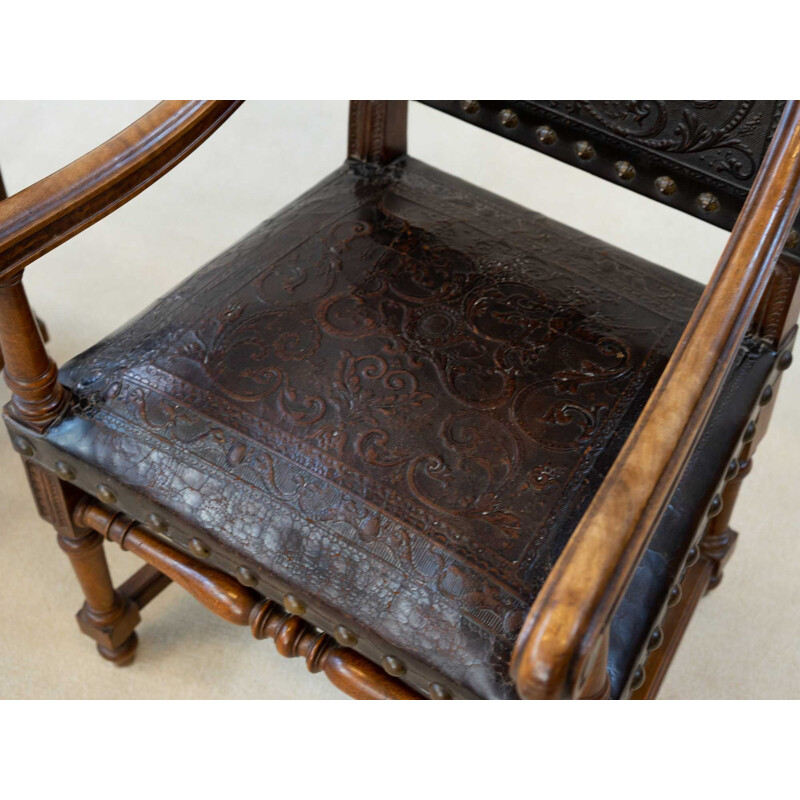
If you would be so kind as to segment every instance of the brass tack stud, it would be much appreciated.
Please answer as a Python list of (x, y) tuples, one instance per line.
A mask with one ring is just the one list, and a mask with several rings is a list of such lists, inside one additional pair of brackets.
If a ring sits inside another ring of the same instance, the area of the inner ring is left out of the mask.
[(358, 642), (358, 637), (353, 632), (343, 625), (340, 625), (335, 628), (334, 634), (336, 641), (343, 646), (348, 647), (355, 647)]
[(677, 189), (677, 185), (673, 179), (667, 176), (661, 176), (655, 179), (654, 185), (657, 191), (662, 194), (668, 196), (674, 194)]
[(96, 488), (97, 496), (103, 503), (113, 504), (117, 502), (117, 498), (114, 492), (105, 484), (98, 484)]
[(516, 128), (519, 123), (518, 115), (511, 109), (504, 109), (500, 111), (498, 116), (501, 123), (504, 127), (511, 129)]
[(699, 557), (699, 552), (698, 547), (694, 546), (687, 552), (686, 565), (687, 567), (691, 567), (698, 561)]
[(754, 439), (756, 432), (756, 424), (754, 420), (751, 420), (748, 424), (743, 435), (743, 442), (748, 443)]
[(781, 371), (788, 369), (791, 365), (793, 361), (793, 357), (792, 352), (787, 350), (783, 352), (778, 360), (777, 365), (777, 369)]
[(283, 596), (283, 606), (289, 613), (297, 615), (303, 615), (306, 611), (306, 605), (293, 594), (288, 593)]
[(35, 452), (33, 445), (24, 437), (20, 436), (15, 436), (12, 441), (14, 449), (20, 454), (27, 457), (33, 456)]
[(646, 677), (644, 668), (640, 665), (636, 670), (631, 680), (630, 689), (631, 693), (637, 691), (644, 683)]
[(774, 391), (772, 385), (767, 385), (764, 389), (761, 395), (758, 403), (762, 406), (769, 404), (772, 400), (774, 395)]
[(727, 481), (731, 481), (738, 475), (739, 471), (739, 463), (737, 458), (733, 458), (729, 464), (726, 472), (725, 479)]
[(191, 552), (198, 558), (205, 559), (212, 555), (210, 550), (199, 538), (194, 538), (189, 541), (188, 545)]
[(636, 174), (636, 171), (632, 164), (627, 161), (621, 160), (616, 162), (614, 166), (615, 172), (618, 178), (625, 181), (632, 181)]
[(537, 126), (535, 133), (538, 140), (545, 145), (553, 145), (557, 140), (557, 136), (554, 130), (549, 126), (545, 125)]
[(428, 686), (430, 698), (434, 700), (452, 700), (452, 693), (439, 683), (432, 683)]
[(388, 655), (383, 657), (381, 664), (387, 673), (395, 677), (399, 677), (405, 674), (406, 668), (402, 661), (394, 656)]
[(703, 192), (698, 196), (697, 201), (698, 206), (704, 211), (708, 213), (713, 213), (719, 210), (720, 206), (718, 198), (713, 193), (707, 192)]
[(458, 102), (463, 112), (470, 114), (474, 114), (480, 110), (480, 105), (478, 101), (474, 100), (462, 100)]
[(168, 529), (168, 525), (162, 517), (154, 513), (152, 513), (147, 516), (147, 525), (153, 532), (161, 534), (165, 533)]
[(716, 494), (713, 498), (708, 509), (707, 514), (708, 518), (712, 518), (716, 516), (721, 512), (723, 505), (722, 498), (720, 494)]
[(682, 592), (680, 585), (675, 584), (672, 588), (669, 595), (668, 602), (668, 606), (675, 606), (679, 602), (681, 598)]
[(252, 587), (257, 584), (257, 577), (247, 568), (243, 566), (239, 566), (236, 571), (237, 578), (242, 585)]
[(791, 248), (795, 248), (800, 242), (800, 235), (796, 230), (792, 230), (787, 238), (786, 247)]
[(660, 627), (653, 630), (653, 631), (648, 642), (647, 648), (649, 652), (656, 650), (662, 644), (663, 638), (663, 632)]
[(592, 145), (587, 141), (580, 141), (576, 143), (575, 148), (576, 155), (583, 160), (588, 160), (594, 157), (595, 151)]
[(66, 481), (72, 481), (76, 476), (74, 469), (70, 465), (63, 461), (57, 461), (55, 464), (55, 470), (58, 477)]

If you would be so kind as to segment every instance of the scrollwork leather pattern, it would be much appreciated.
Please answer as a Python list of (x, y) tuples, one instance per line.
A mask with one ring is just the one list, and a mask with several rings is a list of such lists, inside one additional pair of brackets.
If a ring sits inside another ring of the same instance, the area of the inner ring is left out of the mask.
[(514, 697), (507, 666), (511, 647), (528, 607), (648, 397), (700, 294), (698, 285), (419, 163), (407, 158), (385, 168), (348, 164), (196, 274), (125, 328), (66, 365), (61, 375), (76, 397), (69, 416), (48, 432), (49, 442), (104, 471), (217, 540), (233, 558), (237, 553), (309, 601), (337, 611), (348, 625), (472, 696)]
[[(731, 229), (761, 163), (786, 102), (777, 100), (528, 100), (476, 101), (465, 109), (460, 101), (444, 100), (423, 102), (481, 127), (721, 227)], [(659, 192), (659, 178), (669, 178), (672, 191)], [(800, 258), (800, 238), (788, 248), (789, 254)], [(513, 112), (516, 125), (503, 125), (504, 113)], [(543, 127), (550, 132), (545, 138), (537, 134)], [(704, 193), (711, 193), (712, 198), (703, 198)], [(619, 163), (627, 166), (621, 172)]]

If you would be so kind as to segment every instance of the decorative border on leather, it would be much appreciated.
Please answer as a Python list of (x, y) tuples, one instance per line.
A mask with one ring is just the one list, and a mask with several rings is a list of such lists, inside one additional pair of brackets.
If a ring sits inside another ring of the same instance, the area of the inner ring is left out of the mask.
[[(426, 100), (424, 104), (585, 171), (719, 227), (731, 230), (737, 218), (755, 171), (745, 180), (735, 182), (683, 162), (677, 153), (671, 153), (665, 139), (663, 150), (646, 147), (611, 131), (595, 121), (591, 123), (567, 112), (565, 104), (585, 104), (592, 101), (528, 101), (490, 100), (486, 101)], [(783, 109), (784, 101), (741, 101), (771, 105), (764, 144), (765, 150)], [(795, 229), (790, 235), (785, 254), (800, 259), (800, 226), (796, 223)], [(699, 130), (686, 133), (699, 139), (696, 148), (703, 139), (714, 140), (713, 132)], [(627, 101), (642, 104), (660, 101)], [(760, 161), (764, 153), (755, 154)], [(736, 123), (747, 125), (746, 119)]]

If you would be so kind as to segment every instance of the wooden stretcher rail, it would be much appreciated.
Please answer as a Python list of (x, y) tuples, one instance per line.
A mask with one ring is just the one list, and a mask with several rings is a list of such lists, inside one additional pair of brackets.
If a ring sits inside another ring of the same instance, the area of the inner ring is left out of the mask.
[(145, 564), (118, 588), (119, 593), (133, 602), (140, 611), (147, 605), (171, 583), (171, 579), (149, 564)]
[[(256, 639), (273, 638), (279, 652), (286, 657), (303, 657), (311, 673), (323, 671), (336, 687), (357, 699), (423, 699), (418, 693), (355, 651), (341, 646), (331, 637), (320, 631), (298, 616), (290, 614), (279, 605), (240, 583), (223, 572), (200, 562), (154, 535), (143, 526), (120, 512), (112, 511), (86, 496), (76, 504), (73, 516), (76, 526), (92, 529), (108, 540), (137, 555), (169, 579), (180, 585), (204, 605), (223, 619), (239, 625), (249, 625)], [(154, 575), (143, 575), (144, 583), (152, 583)], [(139, 587), (140, 596), (145, 590)]]
[(629, 437), (530, 610), (513, 652), (512, 669), (521, 696), (536, 699), (577, 697), (593, 673), (608, 633), (608, 626), (696, 444), (760, 300), (800, 205), (800, 103), (789, 101), (726, 248), (665, 371)]

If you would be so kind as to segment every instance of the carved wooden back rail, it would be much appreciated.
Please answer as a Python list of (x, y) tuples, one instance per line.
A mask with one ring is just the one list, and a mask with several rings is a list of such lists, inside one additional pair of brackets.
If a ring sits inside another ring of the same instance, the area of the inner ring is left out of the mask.
[[(511, 667), (521, 696), (532, 698), (604, 696), (609, 623), (686, 464), (756, 310), (800, 206), (800, 104), (791, 100), (786, 106), (732, 236), (680, 342), (633, 431), (535, 601), (517, 642)], [(0, 203), (0, 344), (6, 356), (6, 379), (13, 393), (8, 413), (33, 430), (44, 431), (64, 410), (68, 401), (21, 286), (22, 271), (28, 264), (121, 205), (169, 170), (202, 142), (238, 107), (238, 101), (163, 102), (126, 130), (64, 169)], [(355, 101), (351, 106), (348, 157), (374, 163), (386, 163), (406, 152), (406, 101)], [(227, 577), (222, 574), (185, 580), (178, 551), (172, 552), (132, 521), (107, 515), (100, 506), (83, 503), (76, 511), (81, 524), (132, 546), (155, 567), (192, 589), (203, 583), (213, 583), (204, 602), (212, 606)], [(237, 585), (226, 602), (235, 605), (236, 622), (251, 623), (257, 635), (272, 635), (278, 642), (288, 621), (268, 602)], [(378, 679), (364, 659), (325, 643), (326, 661), (318, 663), (349, 692), (369, 696), (365, 686)], [(307, 658), (323, 653), (311, 632), (296, 639)], [(416, 696), (384, 681), (385, 688), (372, 695)]]

